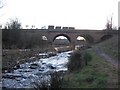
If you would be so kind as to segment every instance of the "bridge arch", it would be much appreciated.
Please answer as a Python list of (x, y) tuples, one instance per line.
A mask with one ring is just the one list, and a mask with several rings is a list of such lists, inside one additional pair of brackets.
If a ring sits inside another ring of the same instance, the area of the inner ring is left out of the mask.
[(88, 43), (93, 43), (94, 42), (94, 38), (89, 34), (80, 34), (79, 36), (79, 33), (76, 37), (76, 41), (78, 37), (82, 37), (85, 42)]
[(84, 37), (86, 41), (86, 42), (91, 43), (95, 42), (94, 41), (94, 38), (89, 34), (85, 34), (81, 36)]
[(83, 36), (79, 35), (78, 35), (76, 39), (79, 40), (86, 40)]
[(54, 42), (54, 41), (57, 37), (62, 36), (66, 37), (69, 41), (71, 44), (71, 39), (68, 35), (64, 34), (58, 34), (53, 38), (52, 42)]
[(85, 45), (86, 44), (86, 40), (83, 36), (79, 35), (76, 37), (76, 45)]

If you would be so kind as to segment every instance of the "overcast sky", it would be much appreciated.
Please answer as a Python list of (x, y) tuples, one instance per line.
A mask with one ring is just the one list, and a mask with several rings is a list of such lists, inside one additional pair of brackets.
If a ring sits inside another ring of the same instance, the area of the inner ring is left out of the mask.
[(11, 18), (18, 18), (22, 24), (23, 28), (27, 25), (32, 26), (30, 25), (35, 25), (36, 28), (40, 28), (43, 26), (53, 25), (58, 26), (63, 26), (74, 27), (78, 29), (104, 29), (108, 18), (109, 20), (112, 15), (113, 19), (113, 24), (114, 26), (118, 26), (118, 1), (120, 0), (5, 0), (5, 6), (0, 11), (0, 24), (5, 24)]

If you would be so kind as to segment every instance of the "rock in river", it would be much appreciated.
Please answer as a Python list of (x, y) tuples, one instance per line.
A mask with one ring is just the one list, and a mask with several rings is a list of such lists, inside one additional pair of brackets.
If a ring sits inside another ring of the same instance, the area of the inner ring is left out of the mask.
[(29, 68), (34, 69), (38, 68), (40, 66), (36, 63), (34, 63), (30, 65)]
[(3, 78), (13, 79), (21, 77), (23, 77), (19, 74), (3, 74), (2, 77)]
[(50, 64), (46, 65), (51, 69), (56, 69), (56, 67), (54, 65)]

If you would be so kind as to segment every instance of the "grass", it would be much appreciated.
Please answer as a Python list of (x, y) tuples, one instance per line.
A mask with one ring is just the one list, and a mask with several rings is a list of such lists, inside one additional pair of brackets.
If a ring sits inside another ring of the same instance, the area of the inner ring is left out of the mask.
[(90, 52), (92, 56), (92, 60), (90, 61), (89, 61), (88, 65), (82, 68), (82, 70), (77, 69), (79, 70), (78, 71), (74, 73), (70, 73), (64, 76), (63, 87), (70, 88), (114, 88), (118, 87), (118, 76), (117, 76), (118, 74), (116, 69), (112, 67), (111, 67), (110, 63), (107, 62), (100, 57), (96, 55), (96, 52), (95, 54), (91, 48), (89, 51), (88, 49), (89, 54)]
[(118, 59), (120, 56), (120, 51), (118, 51), (118, 47), (119, 49), (118, 44), (118, 36), (113, 36), (113, 37), (100, 43), (97, 45), (96, 46), (103, 50), (103, 51), (109, 55), (113, 58)]

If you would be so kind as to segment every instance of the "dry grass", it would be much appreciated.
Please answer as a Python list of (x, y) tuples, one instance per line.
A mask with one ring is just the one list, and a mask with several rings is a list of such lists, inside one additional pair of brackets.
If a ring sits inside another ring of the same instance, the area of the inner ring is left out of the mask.
[(10, 50), (3, 50), (2, 53), (2, 67), (3, 71), (5, 69), (12, 69), (19, 61), (19, 63), (23, 63), (27, 61), (26, 60), (28, 61), (28, 58), (33, 56), (35, 53), (36, 52), (28, 51), (22, 51), (15, 49), (17, 50), (12, 49)]
[[(10, 70), (17, 64), (18, 64), (19, 61), (19, 64), (27, 62), (31, 62), (37, 60), (39, 60), (39, 57), (35, 55), (37, 54), (44, 51), (50, 51), (46, 49), (20, 49), (22, 50), (18, 49), (6, 49), (8, 50), (3, 49), (2, 52), (2, 70), (4, 71), (6, 69)], [(30, 60), (31, 57), (35, 57), (31, 59)]]

